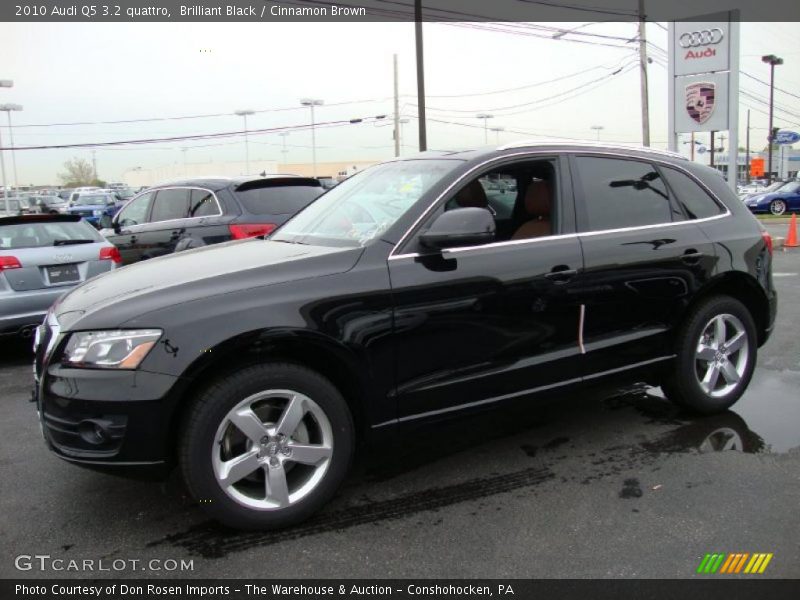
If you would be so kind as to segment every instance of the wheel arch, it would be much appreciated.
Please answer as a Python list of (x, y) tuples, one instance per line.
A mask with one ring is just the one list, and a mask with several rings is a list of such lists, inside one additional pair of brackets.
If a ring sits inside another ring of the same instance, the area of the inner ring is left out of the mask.
[(367, 408), (367, 395), (369, 386), (356, 355), (344, 345), (322, 334), (303, 330), (288, 330), (244, 333), (223, 342), (207, 350), (189, 366), (183, 377), (183, 384), (177, 395), (175, 407), (170, 418), (169, 431), (175, 433), (170, 451), (173, 457), (177, 450), (178, 432), (195, 395), (213, 380), (249, 365), (267, 362), (290, 362), (312, 369), (328, 379), (341, 393), (349, 407), (353, 418), (357, 442), (363, 439), (369, 427)]
[(697, 292), (687, 308), (687, 314), (698, 304), (711, 296), (720, 295), (727, 295), (742, 302), (751, 314), (755, 323), (758, 337), (758, 345), (761, 346), (767, 339), (770, 320), (769, 314), (770, 308), (766, 293), (754, 277), (746, 273), (738, 271), (731, 271), (719, 275), (708, 282)]

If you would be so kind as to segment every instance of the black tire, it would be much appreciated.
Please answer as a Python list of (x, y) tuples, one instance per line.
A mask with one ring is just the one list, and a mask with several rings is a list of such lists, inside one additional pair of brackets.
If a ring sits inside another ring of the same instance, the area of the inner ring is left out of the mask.
[[(282, 528), (305, 520), (331, 499), (347, 474), (351, 463), (354, 445), (354, 427), (351, 413), (343, 397), (332, 383), (314, 371), (299, 365), (288, 363), (268, 363), (245, 367), (218, 379), (203, 390), (191, 407), (183, 423), (179, 452), (179, 463), (188, 488), (193, 497), (210, 516), (228, 526), (239, 529), (258, 530)], [(330, 423), (333, 439), (333, 451), (324, 475), (307, 496), (288, 506), (269, 510), (259, 510), (242, 505), (226, 493), (217, 479), (212, 462), (212, 449), (218, 429), (230, 410), (246, 398), (264, 391), (276, 389), (294, 390), (312, 399), (324, 413)]]
[[(692, 309), (677, 332), (675, 343), (676, 357), (670, 372), (662, 383), (662, 389), (669, 400), (689, 410), (703, 414), (715, 414), (725, 411), (739, 399), (746, 389), (752, 377), (757, 358), (757, 334), (753, 318), (748, 309), (739, 301), (729, 296), (713, 296), (704, 300)], [(698, 364), (696, 356), (699, 340), (713, 318), (719, 315), (732, 315), (738, 319), (743, 326), (746, 333), (747, 355), (739, 381), (733, 385), (729, 391), (720, 396), (714, 396), (706, 392), (701, 385), (697, 372)]]

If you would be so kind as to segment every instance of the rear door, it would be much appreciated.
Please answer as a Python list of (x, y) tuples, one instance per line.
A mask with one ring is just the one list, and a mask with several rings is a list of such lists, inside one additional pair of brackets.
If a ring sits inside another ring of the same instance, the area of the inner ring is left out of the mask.
[(583, 375), (590, 377), (646, 363), (657, 362), (672, 354), (668, 332), (681, 317), (694, 292), (710, 278), (716, 259), (713, 244), (695, 223), (687, 219), (664, 180), (661, 170), (652, 161), (606, 155), (577, 155), (570, 160), (575, 190), (578, 231), (584, 258), (584, 269), (576, 279), (575, 295), (584, 307), (582, 342), (585, 355)]

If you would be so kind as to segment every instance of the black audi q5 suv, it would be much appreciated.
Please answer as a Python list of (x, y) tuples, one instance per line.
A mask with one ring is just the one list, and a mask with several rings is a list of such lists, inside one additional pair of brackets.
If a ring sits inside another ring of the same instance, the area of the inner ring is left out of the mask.
[(515, 401), (523, 403), (597, 381), (648, 382), (662, 387), (668, 399), (699, 414), (724, 411), (742, 395), (751, 379), (759, 348), (771, 335), (777, 302), (771, 276), (772, 240), (716, 171), (662, 151), (583, 144), (518, 144), (478, 151), (426, 153), (379, 164), (351, 177), (316, 200), (267, 237), (228, 242), (152, 259), (94, 278), (58, 300), (36, 334), (34, 397), (47, 446), (65, 461), (102, 470), (179, 466), (191, 493), (213, 517), (233, 527), (254, 529), (284, 526), (306, 518), (330, 499), (347, 473), (356, 448), (414, 424)]

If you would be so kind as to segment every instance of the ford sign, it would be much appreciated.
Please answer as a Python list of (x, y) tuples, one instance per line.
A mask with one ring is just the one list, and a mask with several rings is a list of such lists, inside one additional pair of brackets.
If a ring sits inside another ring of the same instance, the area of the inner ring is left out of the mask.
[(797, 143), (800, 139), (800, 133), (792, 131), (781, 130), (776, 133), (774, 140), (774, 144), (787, 145)]

